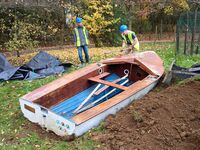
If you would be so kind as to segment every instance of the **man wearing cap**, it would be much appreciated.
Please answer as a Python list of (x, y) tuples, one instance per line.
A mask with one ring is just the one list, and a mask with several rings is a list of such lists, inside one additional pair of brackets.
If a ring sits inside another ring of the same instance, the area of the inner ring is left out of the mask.
[(139, 50), (139, 42), (137, 37), (136, 36), (135, 32), (128, 30), (128, 27), (125, 25), (121, 25), (120, 28), (120, 30), (123, 42), (122, 43), (123, 51), (126, 55), (127, 54), (131, 53), (131, 51)]
[(85, 57), (85, 62), (88, 63), (89, 63), (88, 45), (89, 42), (88, 37), (88, 32), (84, 26), (83, 26), (82, 22), (82, 18), (78, 17), (76, 19), (76, 28), (74, 30), (74, 42), (77, 47), (78, 51), (79, 59), (81, 63), (81, 68), (84, 64), (84, 62), (82, 54), (82, 50), (84, 51)]

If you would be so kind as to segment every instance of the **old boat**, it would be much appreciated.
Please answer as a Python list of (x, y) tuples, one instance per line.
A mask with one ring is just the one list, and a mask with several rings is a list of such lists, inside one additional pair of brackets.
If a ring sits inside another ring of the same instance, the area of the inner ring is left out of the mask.
[(97, 125), (110, 114), (114, 114), (122, 108), (126, 106), (135, 100), (140, 98), (149, 92), (157, 83), (164, 71), (163, 62), (155, 52), (151, 51), (138, 53), (114, 58), (103, 61), (100, 63), (95, 63), (74, 72), (66, 75), (21, 97), (20, 102), (21, 109), (25, 117), (29, 119), (30, 121), (38, 124), (46, 129), (54, 132), (60, 136), (79, 136)]

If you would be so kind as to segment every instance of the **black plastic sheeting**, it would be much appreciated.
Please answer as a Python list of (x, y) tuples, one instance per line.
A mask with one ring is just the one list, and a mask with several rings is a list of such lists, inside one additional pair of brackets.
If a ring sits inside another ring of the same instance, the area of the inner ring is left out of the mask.
[(187, 68), (181, 67), (175, 64), (175, 59), (171, 64), (171, 65), (168, 72), (166, 74), (162, 82), (163, 83), (168, 85), (171, 84), (172, 81), (178, 80), (182, 80), (193, 77), (194, 76), (200, 76), (200, 64), (195, 64), (193, 65), (189, 68)]
[(186, 68), (178, 66), (175, 64), (173, 64), (172, 69), (173, 77), (178, 79), (182, 79), (181, 80), (195, 76), (200, 76), (200, 64), (195, 64), (190, 67), (191, 68)]
[(62, 73), (69, 68), (72, 64), (70, 63), (61, 63), (58, 58), (54, 57), (43, 51), (40, 51), (36, 56), (31, 59), (28, 63), (24, 65), (19, 67), (15, 67), (10, 64), (1, 52), (0, 55), (0, 81), (13, 80), (17, 79), (20, 80), (32, 80), (40, 78), (44, 78), (44, 77), (57, 74)]

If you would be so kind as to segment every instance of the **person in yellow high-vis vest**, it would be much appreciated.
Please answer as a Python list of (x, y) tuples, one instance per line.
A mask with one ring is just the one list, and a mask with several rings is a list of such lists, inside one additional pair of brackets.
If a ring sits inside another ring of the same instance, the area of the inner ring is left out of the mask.
[(137, 37), (136, 36), (135, 32), (128, 30), (128, 27), (125, 25), (121, 25), (120, 28), (120, 30), (123, 42), (122, 41), (123, 52), (126, 54), (128, 54), (137, 50), (138, 52), (139, 48), (139, 42)]
[(83, 26), (82, 22), (82, 18), (78, 17), (76, 19), (76, 23), (77, 27), (74, 30), (74, 42), (78, 50), (78, 53), (79, 59), (81, 63), (81, 67), (83, 66), (84, 62), (82, 54), (82, 50), (84, 51), (85, 57), (85, 62), (88, 63), (89, 63), (88, 45), (89, 42), (88, 37), (88, 32), (84, 26)]

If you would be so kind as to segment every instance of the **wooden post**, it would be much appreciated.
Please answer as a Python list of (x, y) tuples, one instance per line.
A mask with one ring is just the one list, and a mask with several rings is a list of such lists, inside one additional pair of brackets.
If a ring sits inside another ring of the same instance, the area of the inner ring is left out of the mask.
[(179, 54), (179, 27), (177, 22), (176, 27), (176, 49), (175, 58), (178, 52)]
[(176, 42), (176, 25), (173, 25), (173, 35), (171, 35), (173, 38), (173, 42)]
[(163, 20), (161, 18), (161, 20), (160, 33), (160, 39), (162, 39), (163, 26)]
[(200, 42), (200, 34), (199, 34), (197, 47), (196, 48), (196, 54), (200, 53), (199, 52)]
[(194, 23), (193, 30), (192, 28), (192, 33), (191, 46), (190, 54), (192, 55), (194, 50), (194, 44), (195, 38), (196, 26), (197, 14), (198, 6), (195, 10)]
[(156, 42), (158, 34), (157, 28), (157, 24), (156, 26), (155, 31), (155, 37), (154, 44)]
[(186, 54), (187, 43), (188, 29), (188, 23), (189, 25), (188, 21), (189, 17), (188, 19), (188, 11), (187, 14), (187, 22), (185, 31), (185, 35), (184, 48), (184, 54)]
[(188, 30), (186, 26), (185, 34), (184, 47), (184, 54), (186, 54), (187, 41), (187, 31), (188, 33), (187, 29)]

